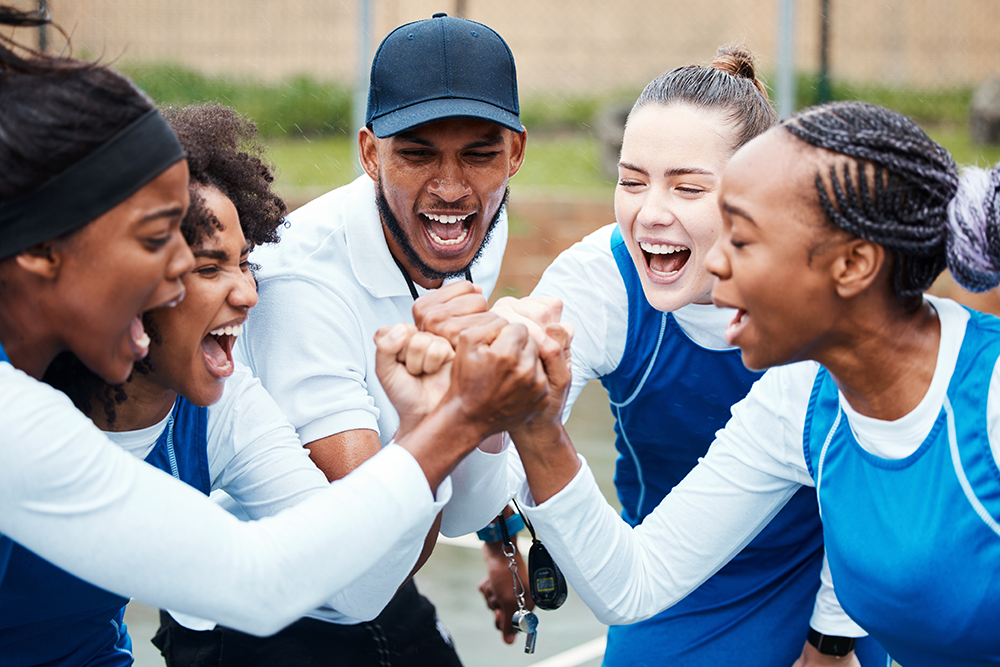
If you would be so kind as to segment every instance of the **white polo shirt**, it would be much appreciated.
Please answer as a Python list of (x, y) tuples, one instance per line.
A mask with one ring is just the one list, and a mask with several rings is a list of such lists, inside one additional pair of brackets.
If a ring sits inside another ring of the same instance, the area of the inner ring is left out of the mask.
[[(323, 195), (292, 213), (277, 245), (257, 247), (250, 259), (261, 267), (257, 273), (260, 299), (238, 341), (237, 356), (254, 371), (306, 444), (346, 430), (371, 429), (378, 433), (383, 446), (390, 442), (399, 424), (398, 416), (376, 376), (374, 333), (382, 326), (412, 321), (413, 300), (407, 283), (388, 249), (376, 204), (374, 182), (366, 175), (349, 184)], [(445, 510), (441, 530), (445, 535), (464, 534), (485, 526), (514, 494), (506, 479), (502, 454), (492, 456), (477, 449), (453, 471), (454, 495)], [(496, 284), (507, 239), (507, 218), (504, 212), (478, 262), (471, 269), (472, 277), (488, 297)], [(420, 295), (429, 291), (416, 286)]]

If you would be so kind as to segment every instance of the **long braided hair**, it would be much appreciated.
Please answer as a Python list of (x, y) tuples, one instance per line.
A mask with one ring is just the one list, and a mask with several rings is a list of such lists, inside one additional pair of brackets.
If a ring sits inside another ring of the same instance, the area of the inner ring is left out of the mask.
[(864, 102), (838, 102), (805, 110), (782, 122), (781, 127), (808, 144), (851, 159), (832, 163), (827, 174), (817, 174), (815, 182), (821, 205), (832, 225), (887, 248), (894, 260), (894, 291), (903, 300), (912, 300), (927, 290), (947, 265), (959, 285), (974, 291), (984, 291), (1000, 285), (1000, 165), (991, 171), (969, 168), (960, 177), (958, 168), (948, 151), (928, 137), (914, 122), (896, 112)]

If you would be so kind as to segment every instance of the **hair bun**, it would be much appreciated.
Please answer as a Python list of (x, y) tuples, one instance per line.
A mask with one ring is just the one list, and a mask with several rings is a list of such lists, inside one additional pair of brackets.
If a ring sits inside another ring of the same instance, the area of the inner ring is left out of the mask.
[(1000, 285), (1000, 164), (990, 171), (979, 168), (967, 168), (960, 176), (957, 192), (948, 207), (949, 234), (947, 244), (947, 261), (949, 269), (957, 282), (969, 291), (982, 292)]
[(755, 56), (744, 44), (730, 44), (719, 47), (716, 56), (708, 66), (714, 69), (728, 73), (733, 76), (750, 80), (759, 91), (767, 98), (767, 93), (764, 84), (756, 77)]

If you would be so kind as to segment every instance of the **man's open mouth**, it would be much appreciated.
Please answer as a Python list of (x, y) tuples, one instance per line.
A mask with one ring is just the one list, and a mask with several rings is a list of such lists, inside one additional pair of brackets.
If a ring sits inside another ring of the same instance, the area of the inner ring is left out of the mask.
[(444, 247), (461, 245), (467, 238), (476, 217), (475, 211), (469, 213), (439, 214), (421, 213), (420, 217), (431, 240), (436, 244)]

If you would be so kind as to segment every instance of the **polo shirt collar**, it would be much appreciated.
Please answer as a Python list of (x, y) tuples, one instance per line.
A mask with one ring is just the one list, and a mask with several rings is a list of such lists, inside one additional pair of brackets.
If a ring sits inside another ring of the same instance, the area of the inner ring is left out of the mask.
[[(376, 203), (376, 190), (374, 182), (366, 175), (362, 175), (351, 186), (353, 191), (347, 202), (350, 223), (346, 226), (345, 233), (349, 259), (353, 273), (358, 281), (374, 298), (411, 297), (407, 282), (392, 256), (387, 245)], [(417, 286), (418, 294), (427, 291)]]

